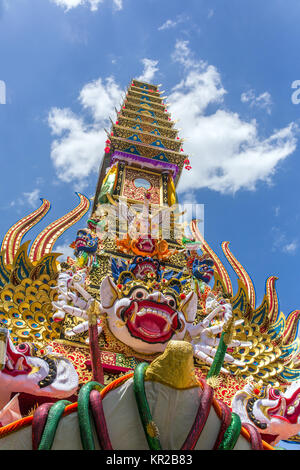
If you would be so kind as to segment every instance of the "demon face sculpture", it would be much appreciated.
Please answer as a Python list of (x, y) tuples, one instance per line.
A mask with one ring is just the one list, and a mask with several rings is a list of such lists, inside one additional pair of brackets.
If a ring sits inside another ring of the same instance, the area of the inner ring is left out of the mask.
[(179, 292), (173, 287), (177, 284), (171, 281), (160, 284), (155, 280), (142, 281), (133, 277), (129, 281), (129, 271), (124, 284), (115, 284), (109, 276), (102, 281), (100, 292), (102, 309), (106, 312), (109, 328), (116, 338), (128, 345), (138, 352), (150, 354), (164, 351), (167, 342), (173, 339), (181, 340), (185, 336), (187, 324), (192, 322), (195, 318), (197, 306), (197, 298), (195, 293), (191, 292), (187, 295)]
[(208, 284), (211, 280), (214, 274), (213, 266), (214, 264), (213, 260), (209, 259), (200, 260), (196, 258), (193, 263), (192, 272), (195, 278), (199, 279)]
[(156, 259), (150, 258), (152, 257), (135, 256), (128, 266), (123, 262), (119, 261), (119, 265), (114, 258), (112, 261), (112, 272), (115, 280), (117, 283), (118, 278), (122, 271), (130, 271), (134, 275), (136, 279), (144, 279), (148, 276), (152, 276), (157, 282), (162, 276), (162, 272), (161, 263)]
[(190, 271), (194, 278), (207, 284), (209, 284), (212, 279), (214, 275), (214, 262), (212, 258), (205, 254), (201, 256), (198, 255), (196, 251), (192, 252), (189, 249), (187, 252), (187, 265)]
[(34, 346), (30, 343), (23, 343), (15, 346), (8, 335), (5, 352), (3, 355), (3, 367), (0, 373), (0, 410), (9, 400), (12, 392), (19, 392), (37, 396), (44, 396), (56, 398), (65, 398), (70, 396), (77, 390), (79, 381), (77, 373), (72, 363), (62, 357), (49, 354), (42, 356), (35, 355)]
[(74, 249), (74, 254), (77, 259), (76, 263), (78, 267), (91, 266), (96, 260), (96, 254), (98, 246), (98, 237), (92, 236), (92, 235), (89, 229), (78, 229), (76, 240), (69, 246)]
[(236, 413), (240, 415), (242, 422), (250, 423), (256, 427), (262, 435), (263, 439), (273, 445), (275, 445), (281, 440), (286, 440), (296, 435), (300, 432), (300, 384), (297, 380), (283, 392), (269, 385), (261, 390), (255, 390), (253, 383), (247, 384), (244, 389), (236, 394), (232, 402), (232, 408)]
[(82, 252), (84, 252), (90, 254), (95, 254), (97, 250), (98, 242), (97, 238), (93, 238), (90, 233), (89, 230), (85, 229), (81, 229), (77, 231), (77, 235), (75, 241), (69, 246), (73, 248), (74, 248), (74, 256), (79, 257)]
[[(189, 278), (182, 273), (164, 269), (159, 260), (148, 257), (138, 256), (131, 261), (126, 263), (121, 259), (112, 259), (111, 268), (112, 276), (106, 276), (101, 283), (99, 308), (103, 318), (98, 320), (98, 331), (100, 335), (104, 327), (102, 320), (106, 317), (106, 323), (111, 333), (122, 343), (139, 353), (152, 355), (163, 351), (170, 340), (180, 340), (188, 338), (192, 344), (195, 357), (208, 364), (212, 364), (219, 342), (220, 335), (226, 322), (232, 317), (232, 310), (231, 305), (222, 299), (217, 300), (213, 294), (209, 294), (206, 299), (206, 310), (207, 316), (201, 321), (194, 325), (197, 311), (198, 295), (193, 291)], [(90, 306), (96, 300), (77, 282), (73, 282), (71, 273), (60, 273), (58, 284), (59, 302), (52, 304), (60, 310), (54, 316), (56, 320), (61, 319), (66, 313), (84, 320), (70, 330), (66, 330), (66, 335), (70, 337), (88, 330), (88, 314)], [(243, 343), (233, 339), (228, 347), (249, 346), (247, 342)], [(230, 362), (239, 365), (244, 365), (226, 353), (224, 362)], [(224, 374), (229, 372), (223, 368)]]
[(176, 273), (163, 269), (159, 260), (148, 257), (136, 256), (127, 266), (121, 261), (112, 260), (112, 270), (114, 281), (108, 277), (103, 280), (100, 291), (101, 303), (103, 309), (107, 314), (109, 328), (118, 339), (127, 344), (137, 351), (150, 354), (151, 353), (161, 352), (165, 349), (166, 343), (172, 339), (183, 339), (186, 332), (186, 325), (194, 321), (197, 309), (197, 297), (194, 292), (184, 293), (183, 288), (183, 282), (179, 280), (181, 273)]

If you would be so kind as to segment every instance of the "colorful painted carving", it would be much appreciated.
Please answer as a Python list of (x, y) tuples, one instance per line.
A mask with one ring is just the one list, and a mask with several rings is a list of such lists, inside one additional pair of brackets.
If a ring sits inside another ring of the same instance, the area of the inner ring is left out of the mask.
[[(13, 447), (24, 450), (33, 448), (43, 450), (83, 449), (88, 450), (100, 449), (107, 450), (143, 450), (148, 449), (155, 450), (175, 448), (185, 451), (213, 449), (230, 450), (234, 448), (238, 450), (259, 450), (271, 448), (262, 441), (254, 426), (243, 427), (240, 418), (225, 405), (215, 400), (213, 389), (203, 381), (199, 381), (195, 375), (193, 363), (192, 349), (189, 343), (178, 341), (171, 341), (164, 354), (158, 357), (149, 367), (147, 363), (139, 363), (134, 373), (118, 379), (105, 388), (93, 382), (82, 387), (78, 399), (78, 403), (70, 404), (65, 401), (59, 402), (51, 410), (44, 408), (25, 424), (21, 420), (14, 430), (14, 442), (10, 438), (9, 428), (3, 430), (0, 442), (1, 449), (9, 450)], [(206, 405), (204, 411), (202, 404), (204, 399)], [(190, 460), (186, 453), (187, 459), (187, 464)], [(31, 425), (30, 433), (27, 429)], [(64, 421), (58, 426), (60, 420)], [(61, 417), (64, 410), (65, 416)]]
[(88, 229), (79, 229), (75, 241), (69, 246), (74, 249), (74, 255), (77, 259), (78, 265), (81, 267), (85, 266), (90, 265), (95, 262), (97, 249), (98, 245), (98, 238), (95, 236), (93, 237)]
[(244, 422), (248, 423), (255, 427), (266, 441), (273, 445), (277, 444), (282, 440), (287, 440), (300, 432), (300, 382), (296, 381), (289, 386), (283, 391), (278, 388), (275, 388), (269, 385), (261, 388), (251, 381), (239, 392), (235, 396), (232, 402), (232, 407), (235, 412), (239, 414)]
[[(0, 420), (2, 425), (7, 424), (10, 408), (10, 401), (13, 393), (24, 393), (38, 397), (33, 403), (38, 403), (38, 399), (42, 397), (48, 397), (57, 399), (70, 397), (77, 391), (79, 382), (77, 373), (73, 365), (69, 360), (50, 351), (42, 355), (40, 350), (38, 356), (33, 343), (20, 343), (15, 346), (8, 335), (6, 347), (4, 368), (0, 371)], [(13, 399), (14, 407), (16, 406), (15, 399)]]
[(207, 284), (213, 279), (214, 273), (214, 261), (210, 256), (206, 255), (199, 256), (197, 253), (188, 251), (187, 254), (187, 265), (190, 271), (194, 278)]
[[(255, 290), (250, 276), (230, 251), (228, 242), (222, 243), (222, 250), (238, 278), (238, 289), (235, 293), (226, 268), (201, 234), (194, 219), (190, 226), (191, 235), (185, 234), (185, 226), (179, 222), (176, 188), (181, 171), (191, 169), (170, 115), (166, 112), (158, 87), (134, 80), (128, 89), (127, 96), (108, 137), (93, 206), (86, 227), (78, 230), (73, 244), (74, 256), (60, 263), (54, 245), (60, 235), (78, 221), (89, 209), (90, 201), (80, 193), (77, 207), (42, 230), (29, 248), (29, 241), (23, 242), (23, 236), (47, 214), (50, 204), (45, 199), (39, 208), (12, 226), (2, 240), (0, 260), (0, 449), (19, 448), (52, 449), (165, 449), (272, 449), (282, 438), (298, 442), (300, 415), (298, 392), (300, 378), (300, 343), (297, 336), (300, 313), (298, 309), (287, 316), (279, 311), (274, 276), (267, 278), (265, 295), (260, 305), (256, 305)], [(32, 416), (18, 419), (23, 413), (24, 395), (32, 396), (32, 407), (39, 405), (46, 396), (54, 403), (40, 405)], [(56, 428), (62, 414), (66, 439), (61, 437), (61, 427)], [(93, 427), (88, 412), (90, 406), (95, 421)], [(73, 398), (78, 392), (78, 402)]]
[(153, 238), (150, 234), (140, 236), (136, 239), (132, 239), (128, 234), (122, 239), (116, 241), (118, 249), (122, 252), (135, 255), (147, 256), (157, 256), (158, 259), (163, 260), (168, 258), (177, 252), (175, 250), (169, 250), (168, 244), (166, 240)]
[[(160, 269), (160, 263), (148, 258), (137, 257), (132, 264), (127, 267), (124, 262), (118, 266), (116, 260), (112, 262), (112, 270), (116, 284), (111, 277), (106, 276), (101, 283), (99, 308), (100, 316), (97, 321), (97, 329), (100, 334), (106, 326), (116, 340), (132, 349), (138, 358), (146, 355), (150, 358), (159, 353), (164, 351), (167, 344), (171, 339), (182, 340), (189, 338), (193, 347), (195, 357), (207, 364), (211, 365), (220, 343), (218, 336), (223, 330), (225, 324), (232, 320), (232, 312), (231, 305), (223, 299), (217, 299), (211, 292), (206, 299), (206, 319), (193, 325), (197, 311), (197, 294), (191, 290), (186, 278), (180, 273), (176, 274), (172, 271)], [(88, 310), (94, 298), (77, 283), (73, 283), (73, 288), (77, 290), (77, 294), (72, 293), (66, 286), (66, 281), (59, 290), (60, 303), (59, 307), (62, 312), (85, 320), (77, 325), (70, 331), (66, 331), (66, 336), (73, 336), (88, 330)], [(238, 367), (243, 367), (247, 365), (242, 361), (234, 358), (231, 354), (225, 353), (223, 358), (225, 362), (229, 362)], [(228, 347), (251, 347), (251, 342), (235, 339), (228, 342)], [(222, 368), (223, 373), (227, 373), (226, 369)], [(68, 272), (61, 275), (68, 276)], [(53, 306), (58, 306), (56, 301)]]

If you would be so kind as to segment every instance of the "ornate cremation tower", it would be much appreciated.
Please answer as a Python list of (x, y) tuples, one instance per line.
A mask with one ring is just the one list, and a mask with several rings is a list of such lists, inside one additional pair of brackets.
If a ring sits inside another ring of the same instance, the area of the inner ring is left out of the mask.
[[(136, 279), (151, 275), (157, 277), (156, 270), (162, 266), (175, 276), (185, 271), (187, 275), (191, 272), (186, 266), (186, 245), (191, 241), (184, 237), (184, 229), (179, 220), (176, 189), (182, 170), (190, 171), (190, 162), (182, 147), (183, 139), (180, 139), (158, 86), (134, 80), (129, 86), (124, 101), (116, 112), (116, 120), (111, 122), (111, 128), (107, 135), (105, 150), (100, 169), (91, 215), (87, 222), (88, 228), (79, 231), (73, 245), (77, 259), (76, 269), (84, 268), (87, 274), (86, 287), (89, 293), (97, 300), (101, 300), (99, 286), (108, 273), (118, 282), (120, 272), (128, 269), (133, 270), (136, 264)], [(150, 354), (140, 353), (115, 338), (102, 316), (101, 323), (102, 332), (99, 338), (105, 381), (110, 380), (118, 374), (127, 372), (142, 359), (152, 360), (158, 353)], [(87, 340), (87, 331), (81, 331), (77, 318), (66, 315), (59, 340), (63, 343), (82, 346)], [(91, 257), (86, 248), (86, 236), (94, 241), (95, 248)], [(67, 263), (63, 263), (62, 268), (67, 270), (73, 262), (70, 258)], [(203, 309), (199, 300), (198, 313)], [(199, 248), (202, 244), (198, 242), (194, 248)], [(91, 376), (88, 374), (82, 379), (87, 380)], [(204, 286), (203, 291), (210, 290)]]
[[(109, 187), (109, 195), (115, 199), (121, 196), (128, 198), (132, 202), (144, 203), (145, 190), (149, 191), (149, 203), (159, 206), (166, 204), (171, 205), (175, 203), (175, 193), (174, 186), (178, 182), (183, 166), (189, 163), (188, 157), (183, 153), (182, 142), (172, 120), (157, 86), (146, 84), (133, 80), (127, 91), (125, 99), (120, 111), (117, 112), (117, 120), (112, 126), (105, 150), (106, 154), (102, 163), (95, 199), (94, 210), (99, 202), (107, 201), (101, 187), (108, 167), (117, 166), (116, 175), (113, 185)], [(144, 186), (137, 180), (144, 179)]]
[[(0, 448), (9, 448), (10, 444), (30, 446), (21, 433), (29, 424), (33, 426), (33, 448), (46, 449), (52, 446), (57, 423), (62, 416), (78, 412), (80, 433), (75, 425), (76, 442), (61, 437), (62, 448), (95, 448), (89, 410), (92, 409), (100, 448), (143, 449), (160, 449), (163, 441), (168, 448), (233, 448), (236, 444), (242, 448), (270, 448), (260, 437), (276, 444), (280, 439), (300, 440), (295, 434), (300, 431), (300, 342), (298, 336), (300, 309), (284, 315), (279, 309), (274, 276), (267, 278), (264, 296), (260, 305), (256, 305), (255, 289), (250, 276), (229, 249), (229, 242), (222, 242), (222, 250), (238, 278), (236, 294), (226, 268), (201, 234), (194, 219), (190, 224), (191, 238), (187, 238), (177, 199), (176, 188), (182, 171), (191, 171), (190, 162), (158, 86), (133, 80), (109, 130), (92, 208), (86, 226), (79, 230), (73, 243), (74, 255), (61, 263), (55, 249), (56, 240), (90, 210), (90, 200), (80, 193), (76, 208), (44, 228), (31, 243), (22, 239), (46, 215), (50, 207), (49, 201), (43, 199), (40, 207), (14, 224), (3, 238), (0, 253)], [(206, 419), (213, 414), (219, 432), (211, 442), (211, 431), (204, 427), (204, 441), (199, 440)], [(147, 380), (154, 391), (151, 396), (153, 410), (160, 410), (153, 420), (144, 387)], [(115, 404), (119, 399), (124, 419), (120, 423)], [(176, 394), (181, 414), (174, 413), (172, 401)], [(32, 409), (45, 401), (49, 402), (32, 416)], [(159, 400), (166, 393), (170, 398), (165, 407)], [(133, 426), (131, 421), (137, 414), (135, 395), (140, 415)], [(156, 421), (161, 424), (162, 442), (157, 431)], [(107, 397), (106, 418), (102, 403)], [(186, 416), (185, 431), (180, 432)], [(142, 419), (145, 436), (140, 432)], [(73, 434), (73, 420), (68, 423)], [(127, 424), (133, 432), (127, 434)], [(161, 395), (160, 387), (167, 387)], [(65, 403), (65, 398), (75, 403)]]
[[(165, 260), (169, 264), (181, 269), (185, 266), (185, 256), (176, 249), (182, 248), (183, 231), (178, 222), (176, 186), (184, 167), (187, 171), (191, 169), (188, 156), (183, 153), (182, 142), (172, 120), (157, 86), (133, 80), (129, 87), (124, 101), (111, 128), (106, 144), (104, 157), (100, 169), (91, 217), (88, 222), (89, 228), (99, 235), (103, 231), (106, 213), (110, 211), (109, 205), (115, 206), (122, 200), (133, 217), (146, 206), (149, 216), (148, 225), (139, 242), (134, 243), (124, 236), (130, 227), (119, 220), (120, 210), (116, 212), (117, 222), (115, 226), (107, 220), (105, 229), (109, 232), (101, 243), (105, 253), (133, 256), (137, 255), (152, 256)], [(152, 234), (153, 240), (147, 235), (147, 231)]]

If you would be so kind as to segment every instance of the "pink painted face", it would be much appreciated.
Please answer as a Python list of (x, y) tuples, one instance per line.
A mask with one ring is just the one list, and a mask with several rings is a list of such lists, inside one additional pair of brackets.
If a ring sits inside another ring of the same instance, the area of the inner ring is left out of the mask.
[(300, 381), (298, 380), (290, 384), (284, 392), (269, 385), (260, 391), (255, 391), (252, 386), (246, 385), (244, 389), (236, 393), (232, 401), (232, 407), (233, 411), (240, 415), (242, 422), (248, 423), (255, 426), (262, 435), (263, 439), (273, 445), (275, 445), (282, 440), (286, 440), (300, 432)]
[(24, 375), (29, 374), (32, 370), (32, 368), (27, 361), (27, 357), (31, 356), (31, 352), (30, 345), (26, 343), (19, 344), (18, 346), (14, 347), (10, 340), (8, 340), (7, 345), (6, 357), (6, 361), (2, 372), (11, 376), (15, 377), (19, 375)]
[(292, 424), (297, 424), (300, 413), (300, 388), (298, 388), (294, 391), (290, 397), (288, 397), (279, 391), (278, 389), (270, 388), (268, 391), (268, 399), (277, 402), (275, 406), (268, 408), (267, 412), (270, 418), (276, 418), (288, 422)]
[(139, 256), (141, 257), (136, 257), (132, 266), (132, 272), (136, 278), (137, 279), (143, 279), (150, 275), (151, 276), (153, 276), (153, 278), (157, 278), (159, 269), (159, 262), (149, 257), (143, 257)]
[(155, 248), (155, 243), (153, 239), (150, 235), (145, 235), (147, 236), (140, 236), (137, 241), (136, 244), (136, 248), (142, 252), (150, 254), (154, 252)]
[(6, 392), (15, 392), (26, 393), (38, 396), (51, 396), (61, 398), (72, 395), (78, 386), (78, 375), (72, 363), (66, 359), (60, 356), (53, 355), (35, 356), (34, 347), (31, 343), (22, 343), (15, 346), (8, 335), (6, 346), (4, 366), (0, 373), (0, 394)]

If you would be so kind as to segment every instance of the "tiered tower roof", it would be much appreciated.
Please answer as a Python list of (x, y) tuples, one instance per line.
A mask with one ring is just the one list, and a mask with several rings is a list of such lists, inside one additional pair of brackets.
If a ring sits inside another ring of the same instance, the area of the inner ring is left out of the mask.
[(132, 165), (137, 168), (146, 168), (172, 174), (175, 186), (177, 185), (184, 164), (188, 161), (188, 157), (184, 152), (182, 147), (183, 141), (178, 135), (178, 130), (174, 127), (175, 123), (167, 109), (164, 94), (159, 90), (159, 86), (139, 81), (134, 79), (129, 86), (120, 110), (116, 110), (117, 115), (115, 121), (111, 121), (111, 126), (100, 170), (94, 205), (95, 209), (102, 182), (108, 169), (116, 162), (122, 162)]

